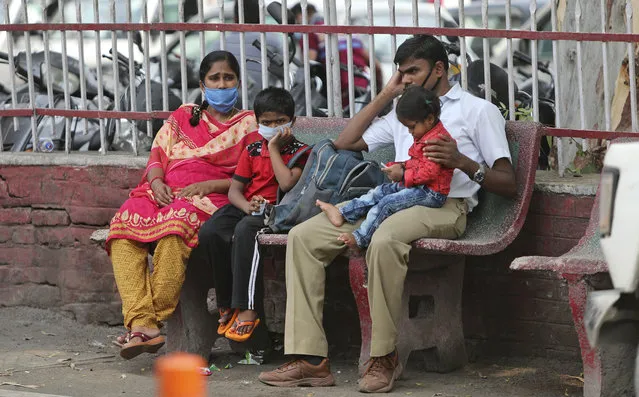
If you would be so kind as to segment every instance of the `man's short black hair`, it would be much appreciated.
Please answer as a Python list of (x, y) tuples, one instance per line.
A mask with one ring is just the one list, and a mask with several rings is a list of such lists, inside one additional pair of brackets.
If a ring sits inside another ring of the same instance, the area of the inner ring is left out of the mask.
[[(298, 2), (290, 9), (293, 14), (297, 16), (298, 15), (302, 13), (302, 6), (301, 2)], [(309, 14), (313, 14), (317, 11), (314, 5), (310, 4), (307, 4), (307, 11)]]
[(414, 36), (405, 40), (399, 47), (396, 52), (394, 59), (394, 63), (399, 65), (409, 59), (422, 59), (428, 61), (432, 68), (439, 61), (443, 62), (444, 69), (448, 71), (448, 56), (445, 48), (439, 39), (431, 35), (414, 35)]
[(274, 112), (286, 114), (292, 121), (295, 115), (295, 103), (291, 94), (285, 89), (277, 87), (269, 87), (259, 92), (255, 98), (253, 107), (256, 119), (259, 122), (260, 117), (267, 112)]

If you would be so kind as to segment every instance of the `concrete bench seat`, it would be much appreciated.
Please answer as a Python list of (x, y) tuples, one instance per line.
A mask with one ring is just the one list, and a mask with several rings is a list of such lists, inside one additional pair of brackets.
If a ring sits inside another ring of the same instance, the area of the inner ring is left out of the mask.
[[(541, 128), (538, 124), (522, 122), (507, 122), (507, 135), (516, 171), (518, 189), (516, 199), (506, 199), (487, 192), (480, 192), (480, 205), (469, 215), (466, 233), (459, 240), (419, 239), (413, 243), (403, 302), (405, 314), (399, 337), (399, 354), (405, 365), (411, 351), (423, 351), (427, 369), (442, 372), (452, 371), (467, 362), (462, 324), (461, 310), (463, 277), (466, 255), (490, 255), (501, 251), (510, 244), (522, 228), (533, 191)], [(189, 351), (207, 357), (216, 338), (217, 317), (209, 314), (206, 303), (206, 296), (213, 283), (210, 270), (194, 264), (189, 265), (179, 304), (168, 325), (167, 345), (169, 350)], [(369, 357), (371, 325), (366, 286), (366, 267), (363, 255), (347, 250), (351, 286), (359, 312), (362, 341), (359, 363), (361, 367)], [(322, 139), (336, 137), (348, 121), (341, 119), (298, 118), (295, 131), (297, 138), (308, 143), (314, 143)], [(286, 246), (287, 234), (266, 234), (259, 237), (260, 245)], [(380, 151), (366, 156), (380, 162), (393, 159), (392, 151)]]

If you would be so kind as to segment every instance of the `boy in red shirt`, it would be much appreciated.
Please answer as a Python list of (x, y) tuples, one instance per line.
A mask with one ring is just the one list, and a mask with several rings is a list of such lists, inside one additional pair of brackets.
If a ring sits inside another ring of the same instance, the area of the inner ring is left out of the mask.
[(247, 340), (260, 322), (256, 309), (261, 307), (261, 274), (259, 267), (259, 255), (256, 237), (259, 231), (265, 227), (263, 210), (265, 203), (276, 203), (278, 189), (286, 192), (296, 184), (308, 157), (307, 153), (303, 154), (291, 168), (286, 165), (300, 151), (308, 147), (293, 137), (291, 130), (294, 120), (295, 103), (290, 93), (282, 88), (269, 87), (257, 94), (254, 103), (255, 116), (259, 125), (258, 132), (262, 138), (246, 147), (241, 155), (228, 192), (230, 203), (216, 211), (202, 227), (199, 234), (200, 245), (204, 245), (208, 262), (213, 266), (218, 309), (220, 314), (218, 333), (238, 342)]
[(419, 86), (411, 86), (404, 93), (397, 103), (396, 109), (398, 120), (408, 128), (415, 141), (409, 150), (410, 159), (402, 163), (392, 163), (383, 169), (393, 182), (380, 185), (363, 196), (348, 202), (340, 208), (318, 200), (317, 204), (328, 217), (332, 224), (339, 227), (345, 222), (354, 223), (366, 214), (366, 218), (354, 233), (343, 233), (337, 238), (350, 246), (364, 248), (368, 246), (374, 232), (384, 219), (399, 211), (417, 205), (436, 208), (442, 207), (448, 196), (454, 169), (443, 167), (424, 156), (423, 149), (427, 141), (443, 137), (452, 138), (439, 119), (440, 111), (440, 102), (436, 94)]

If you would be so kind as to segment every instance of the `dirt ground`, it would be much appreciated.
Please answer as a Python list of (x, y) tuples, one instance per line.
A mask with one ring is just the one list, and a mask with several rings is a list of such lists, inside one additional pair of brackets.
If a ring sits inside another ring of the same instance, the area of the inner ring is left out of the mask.
[[(81, 325), (60, 313), (30, 308), (0, 308), (0, 397), (43, 397), (47, 395), (83, 397), (88, 396), (152, 396), (156, 394), (153, 367), (155, 356), (147, 355), (128, 361), (121, 360), (112, 341), (123, 329), (103, 326)], [(545, 397), (582, 396), (579, 363), (527, 358), (488, 358), (449, 374), (424, 373), (411, 364), (390, 395), (440, 397)], [(283, 356), (276, 357), (273, 362), (261, 366), (237, 364), (240, 357), (221, 347), (214, 352), (214, 363), (221, 369), (230, 363), (234, 367), (215, 372), (208, 379), (208, 396), (297, 396), (302, 397), (337, 396), (357, 396), (357, 379), (356, 356), (350, 353), (331, 362), (337, 386), (319, 389), (309, 388), (278, 389), (261, 384), (256, 378), (260, 371), (269, 370), (286, 361)]]

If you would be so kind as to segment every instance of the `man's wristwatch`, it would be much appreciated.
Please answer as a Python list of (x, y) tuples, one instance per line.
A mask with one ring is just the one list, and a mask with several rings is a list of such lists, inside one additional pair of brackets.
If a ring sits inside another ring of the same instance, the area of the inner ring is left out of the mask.
[(485, 177), (485, 172), (486, 170), (484, 165), (483, 164), (479, 164), (479, 166), (478, 170), (474, 173), (472, 180), (481, 186), (484, 181)]

